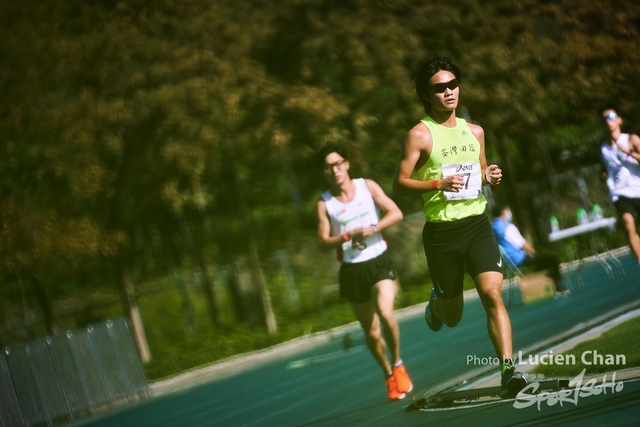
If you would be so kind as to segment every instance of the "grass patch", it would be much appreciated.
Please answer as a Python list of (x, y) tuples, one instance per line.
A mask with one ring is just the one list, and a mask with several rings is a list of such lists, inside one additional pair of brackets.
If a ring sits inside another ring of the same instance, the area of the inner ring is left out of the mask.
[[(585, 369), (587, 374), (604, 373), (633, 367), (640, 366), (640, 347), (637, 343), (636, 338), (640, 332), (640, 316), (623, 323), (609, 330), (599, 337), (579, 344), (572, 349), (562, 354), (575, 356), (575, 364), (567, 365), (538, 365), (531, 373), (536, 374), (542, 374), (545, 378), (566, 377), (573, 377)], [(625, 365), (619, 364), (607, 364), (607, 355), (613, 355), (613, 360), (618, 355), (625, 355)], [(603, 357), (602, 361), (593, 359), (595, 352)], [(585, 364), (582, 359), (584, 353), (586, 361), (593, 364)]]
[[(164, 322), (161, 327), (147, 327), (147, 333), (153, 357), (152, 361), (145, 365), (148, 378), (153, 381), (172, 376), (181, 372), (203, 366), (237, 355), (267, 348), (305, 335), (340, 326), (356, 320), (349, 305), (336, 297), (334, 301), (329, 297), (323, 312), (304, 312), (296, 316), (283, 316), (279, 318), (278, 333), (268, 334), (264, 327), (241, 324), (229, 326), (223, 331), (216, 331), (201, 314), (195, 323), (198, 327), (188, 330), (177, 315), (168, 327)], [(153, 312), (154, 304), (143, 311), (149, 317), (158, 318), (159, 314)], [(154, 324), (148, 321), (149, 326)]]
[[(149, 380), (154, 381), (237, 355), (267, 348), (305, 335), (327, 330), (357, 321), (348, 302), (338, 296), (337, 292), (323, 296), (322, 310), (317, 301), (297, 314), (284, 312), (278, 313), (278, 332), (272, 335), (265, 332), (265, 328), (260, 326), (251, 326), (233, 321), (231, 317), (225, 319), (227, 327), (224, 331), (214, 330), (206, 316), (204, 304), (195, 291), (192, 299), (193, 313), (189, 316), (185, 314), (179, 294), (174, 290), (170, 289), (155, 295), (153, 299), (145, 299), (140, 302), (153, 359), (145, 366)], [(410, 280), (402, 281), (396, 300), (395, 308), (399, 309), (427, 302), (432, 286), (431, 280)], [(465, 275), (465, 290), (474, 287), (473, 281)]]

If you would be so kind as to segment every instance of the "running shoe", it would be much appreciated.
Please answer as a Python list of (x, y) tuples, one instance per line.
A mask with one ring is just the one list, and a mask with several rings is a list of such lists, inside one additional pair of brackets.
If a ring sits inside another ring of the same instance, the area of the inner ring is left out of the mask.
[(429, 302), (425, 310), (425, 318), (426, 322), (431, 330), (435, 332), (440, 330), (443, 326), (443, 322), (438, 319), (433, 312), (431, 307), (432, 307), (433, 302), (436, 298), (436, 294), (434, 289), (432, 289)]
[(405, 397), (405, 393), (399, 392), (397, 388), (397, 381), (395, 375), (391, 374), (386, 380), (387, 389), (387, 393), (389, 400), (400, 400)]
[(396, 383), (396, 388), (399, 393), (407, 393), (411, 391), (413, 387), (412, 383), (403, 365), (399, 365), (401, 366), (393, 367), (392, 376), (395, 377)]
[(527, 383), (526, 375), (520, 372), (516, 372), (514, 367), (512, 367), (507, 369), (503, 375), (502, 375), (500, 396), (503, 398), (514, 397), (524, 388), (526, 387)]

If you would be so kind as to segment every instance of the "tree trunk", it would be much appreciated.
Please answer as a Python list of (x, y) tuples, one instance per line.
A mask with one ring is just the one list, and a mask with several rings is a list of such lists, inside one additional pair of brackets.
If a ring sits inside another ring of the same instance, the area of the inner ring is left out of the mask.
[(362, 176), (369, 176), (370, 172), (369, 164), (367, 158), (367, 154), (370, 152), (369, 143), (361, 138), (361, 131), (358, 127), (354, 113), (350, 113), (347, 122), (351, 138), (355, 146), (353, 150), (349, 150), (349, 157), (357, 161), (352, 163), (357, 167), (357, 172)]
[(151, 362), (151, 355), (140, 311), (135, 294), (134, 286), (129, 277), (128, 270), (121, 258), (119, 261), (119, 275), (120, 287), (124, 308), (131, 321), (134, 334), (134, 338), (138, 347), (142, 361), (145, 363)]
[[(277, 332), (277, 324), (271, 301), (269, 292), (260, 261), (257, 242), (252, 231), (256, 229), (248, 209), (245, 195), (236, 164), (232, 164), (233, 177), (239, 212), (247, 232), (247, 240), (249, 252), (249, 263), (252, 277), (258, 285), (260, 297), (263, 309), (264, 323), (269, 333), (273, 333)], [(229, 157), (234, 159), (234, 156)]]
[[(500, 155), (504, 163), (498, 166), (502, 169), (503, 173), (502, 185), (507, 186), (508, 196), (508, 202), (512, 211), (516, 217), (522, 219), (524, 216), (523, 206), (520, 200), (517, 188), (518, 179), (517, 170), (513, 156), (508, 146), (508, 137), (505, 135), (501, 135), (498, 139), (498, 143)], [(521, 226), (525, 228), (523, 223)]]
[[(200, 212), (188, 223), (184, 217), (181, 220), (183, 237), (188, 247), (190, 248), (188, 258), (186, 252), (183, 259), (191, 261), (190, 265), (196, 264), (200, 271), (200, 284), (204, 297), (208, 315), (213, 328), (222, 330), (225, 326), (218, 308), (217, 296), (210, 276), (207, 262), (205, 249), (207, 236), (204, 223), (204, 214)], [(191, 228), (192, 224), (195, 228), (193, 234)]]
[(203, 291), (210, 319), (213, 327), (219, 330), (224, 329), (224, 323), (221, 316), (220, 310), (218, 309), (217, 296), (213, 286), (215, 286), (210, 277), (204, 253), (204, 248), (198, 248), (198, 266), (200, 270), (201, 280), (201, 287)]
[(31, 283), (43, 317), (47, 334), (49, 335), (53, 335), (57, 333), (57, 329), (55, 322), (51, 301), (42, 282), (34, 275), (31, 275)]
[(264, 320), (263, 309), (259, 288), (252, 276), (252, 270), (248, 261), (248, 257), (243, 255), (237, 258), (233, 266), (233, 270), (228, 283), (229, 290), (233, 300), (237, 320), (246, 323), (250, 326), (261, 325), (265, 324)]
[[(189, 294), (185, 279), (182, 274), (178, 274), (176, 266), (174, 263), (172, 258), (167, 258), (165, 263), (169, 266), (168, 273), (172, 277), (172, 282), (178, 291), (179, 292), (182, 304), (182, 308), (185, 318), (188, 334), (193, 335), (197, 330), (197, 324), (193, 304)], [(185, 259), (187, 255), (183, 255), (183, 259)]]
[(271, 301), (269, 292), (262, 268), (255, 239), (251, 237), (249, 241), (250, 259), (250, 264), (252, 272), (252, 276), (258, 285), (263, 311), (265, 324), (269, 333), (273, 334), (277, 332), (277, 324)]

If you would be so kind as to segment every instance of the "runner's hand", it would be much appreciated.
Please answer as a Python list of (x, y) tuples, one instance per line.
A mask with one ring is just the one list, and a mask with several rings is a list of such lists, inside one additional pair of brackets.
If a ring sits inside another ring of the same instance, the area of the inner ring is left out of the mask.
[(362, 244), (367, 237), (372, 235), (378, 232), (377, 226), (369, 226), (367, 227), (361, 227), (351, 230), (350, 233), (352, 237), (352, 247), (357, 248)]
[(441, 190), (451, 192), (458, 192), (463, 189), (465, 184), (463, 175), (455, 174), (441, 180), (439, 186)]
[(502, 176), (502, 172), (500, 168), (496, 165), (491, 165), (489, 166), (488, 166), (485, 172), (485, 178), (488, 183), (492, 185), (496, 185), (500, 183), (501, 181)]

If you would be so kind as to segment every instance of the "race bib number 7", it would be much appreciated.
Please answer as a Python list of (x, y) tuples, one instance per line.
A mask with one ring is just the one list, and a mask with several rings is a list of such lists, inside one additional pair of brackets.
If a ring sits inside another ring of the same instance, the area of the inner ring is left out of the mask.
[(442, 166), (443, 178), (446, 178), (453, 175), (462, 175), (464, 180), (464, 187), (458, 192), (443, 192), (447, 200), (458, 200), (477, 199), (481, 194), (481, 188), (482, 184), (481, 179), (481, 171), (479, 162), (475, 161), (476, 162), (468, 162), (453, 164), (446, 164)]

